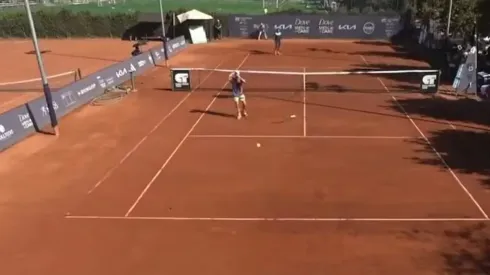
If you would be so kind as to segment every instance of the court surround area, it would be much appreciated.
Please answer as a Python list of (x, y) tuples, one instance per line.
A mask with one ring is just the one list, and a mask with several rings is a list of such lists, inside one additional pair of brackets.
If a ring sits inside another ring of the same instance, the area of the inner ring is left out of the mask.
[[(87, 107), (62, 120), (63, 136), (32, 156), (1, 172), (13, 182), (2, 185), (4, 206), (0, 212), (5, 221), (15, 220), (4, 228), (4, 269), (12, 274), (28, 274), (36, 269), (38, 274), (251, 274), (461, 274), (457, 260), (469, 273), (479, 269), (477, 264), (462, 260), (461, 249), (477, 255), (488, 231), (489, 195), (482, 183), (482, 176), (460, 171), (434, 137), (441, 131), (485, 132), (485, 127), (423, 116), (405, 102), (424, 99), (412, 77), (393, 77), (389, 75), (317, 76), (307, 80), (315, 88), (303, 90), (296, 78), (278, 75), (244, 75), (251, 87), (246, 91), (250, 117), (236, 121), (233, 100), (229, 97), (226, 74), (214, 71), (192, 74), (193, 92), (171, 92), (167, 69), (161, 68), (139, 78), (139, 91), (115, 105), (99, 108)], [(381, 64), (420, 67), (416, 62), (397, 57), (389, 46), (369, 45), (354, 42), (298, 41), (285, 42), (284, 56), (269, 55), (269, 41), (229, 41), (193, 47), (182, 54), (196, 57), (200, 66), (212, 69), (273, 70), (343, 71), (364, 68), (378, 68)], [(461, 138), (452, 142), (468, 149), (472, 141)], [(192, 67), (193, 62), (183, 59), (171, 65)], [(433, 108), (432, 102), (416, 108)], [(264, 53), (250, 53), (251, 46)], [(12, 150), (27, 146), (29, 139)]]

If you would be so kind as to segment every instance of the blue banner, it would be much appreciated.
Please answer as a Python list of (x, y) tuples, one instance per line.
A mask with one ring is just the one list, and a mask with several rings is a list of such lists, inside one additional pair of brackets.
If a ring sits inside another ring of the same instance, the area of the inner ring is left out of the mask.
[[(127, 60), (110, 66), (92, 74), (87, 76), (80, 80), (62, 88), (52, 93), (53, 99), (53, 104), (57, 117), (61, 118), (76, 109), (88, 103), (98, 96), (104, 93), (105, 89), (119, 85), (131, 79), (131, 73), (135, 76), (140, 75), (160, 62), (164, 60), (163, 50), (163, 46), (159, 46)], [(10, 110), (0, 115), (0, 152), (46, 126), (50, 124), (49, 110), (44, 95), (16, 108)], [(169, 41), (167, 44), (169, 50), (169, 57), (174, 56), (181, 51), (186, 48), (187, 44), (183, 36)]]
[(293, 38), (358, 39), (366, 40), (373, 39), (386, 40), (397, 34), (402, 28), (402, 23), (399, 16), (376, 16), (360, 15), (356, 16), (342, 15), (281, 15), (231, 15), (228, 20), (230, 37), (236, 37), (257, 38), (259, 27), (262, 23), (269, 38), (277, 28), (282, 31), (284, 38)]

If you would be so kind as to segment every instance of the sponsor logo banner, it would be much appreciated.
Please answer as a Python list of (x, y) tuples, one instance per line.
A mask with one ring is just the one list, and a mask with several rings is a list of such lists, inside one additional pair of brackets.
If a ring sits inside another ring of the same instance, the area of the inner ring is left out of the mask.
[[(153, 67), (160, 61), (164, 60), (164, 53), (162, 45), (124, 61), (103, 69), (67, 86), (52, 92), (53, 104), (57, 117), (62, 117), (77, 108), (89, 102), (94, 98), (102, 94), (105, 89), (113, 87), (129, 81), (132, 74), (136, 76), (141, 74)], [(0, 151), (1, 151), (18, 142), (36, 131), (50, 124), (49, 112), (44, 96), (31, 101), (26, 104), (10, 110), (0, 115)], [(168, 42), (168, 46), (172, 47), (172, 53), (169, 57), (175, 55), (186, 47), (186, 43), (183, 36)]]
[(173, 90), (176, 91), (190, 91), (191, 89), (191, 84), (190, 71), (188, 70), (172, 70), (172, 76)]
[(472, 47), (465, 59), (459, 67), (457, 73), (453, 82), (453, 87), (458, 93), (462, 93), (475, 94), (477, 93), (477, 68), (476, 70), (477, 62), (477, 53), (476, 47)]
[(280, 29), (285, 37), (297, 38), (298, 37), (323, 38), (356, 39), (388, 39), (399, 32), (402, 28), (400, 18), (396, 16), (389, 17), (377, 16), (344, 16), (334, 15), (330, 16), (322, 15), (259, 15), (255, 16), (247, 15), (231, 15), (229, 22), (229, 32), (231, 37), (247, 37), (252, 38), (257, 37), (259, 26), (264, 23), (264, 29), (270, 37), (275, 29)]
[[(166, 42), (167, 48), (167, 53), (169, 58), (173, 57), (174, 56), (187, 47), (187, 46), (184, 35), (173, 39)], [(163, 43), (162, 44), (152, 48), (150, 51), (155, 64), (157, 64), (164, 61), (165, 59), (165, 53)]]
[(422, 77), (420, 87), (422, 92), (425, 93), (437, 93), (438, 88), (439, 84), (439, 77), (438, 73), (430, 73), (432, 74), (428, 74), (422, 75)]
[(18, 142), (34, 132), (35, 131), (33, 123), (27, 107), (25, 104), (16, 108), (12, 109), (7, 112), (0, 115), (0, 151)]

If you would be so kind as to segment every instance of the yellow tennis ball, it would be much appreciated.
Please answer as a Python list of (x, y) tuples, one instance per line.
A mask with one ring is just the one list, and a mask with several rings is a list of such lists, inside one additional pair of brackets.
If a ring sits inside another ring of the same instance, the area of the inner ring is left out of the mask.
[(256, 145), (258, 148), (262, 146), (260, 145), (262, 144), (258, 143)]

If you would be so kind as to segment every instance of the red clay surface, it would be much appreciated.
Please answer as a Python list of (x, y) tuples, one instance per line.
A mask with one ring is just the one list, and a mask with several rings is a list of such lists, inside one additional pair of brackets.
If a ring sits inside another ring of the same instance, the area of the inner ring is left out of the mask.
[[(39, 45), (45, 67), (46, 75), (52, 76), (80, 69), (83, 75), (87, 75), (121, 61), (128, 59), (134, 42), (117, 39), (68, 39), (64, 40), (48, 39), (39, 39)], [(34, 52), (34, 48), (31, 40), (0, 40), (0, 57), (3, 62), (9, 65), (0, 67), (0, 113), (22, 104), (42, 95), (42, 85), (41, 81), (7, 85), (8, 83), (25, 81), (40, 78), (37, 61)], [(49, 81), (50, 87), (54, 89), (60, 88), (74, 81), (73, 74), (65, 77), (56, 77)], [(156, 44), (152, 42), (145, 46), (149, 48)]]
[[(484, 211), (490, 211), (490, 196), (477, 176), (447, 169), (423, 138), (434, 139), (433, 132), (456, 127), (441, 119), (430, 119), (410, 112), (408, 119), (394, 99), (418, 98), (414, 83), (408, 80), (361, 76), (309, 77), (309, 91), (302, 92), (301, 79), (289, 76), (246, 76), (249, 83), (249, 119), (235, 120), (233, 104), (226, 90), (215, 96), (226, 83), (226, 74), (203, 72), (193, 74), (193, 83), (202, 85), (194, 92), (170, 92), (168, 69), (158, 68), (138, 79), (138, 90), (118, 103), (102, 107), (87, 106), (61, 120), (60, 138), (37, 135), (4, 152), (0, 157), (0, 263), (5, 274), (282, 274), (484, 274), (485, 241), (489, 232)], [(389, 46), (302, 40), (285, 42), (284, 56), (269, 55), (269, 42), (229, 41), (192, 47), (171, 61), (172, 67), (190, 67), (301, 70), (315, 71), (366, 68), (375, 63), (417, 67), (421, 64), (398, 57)]]

